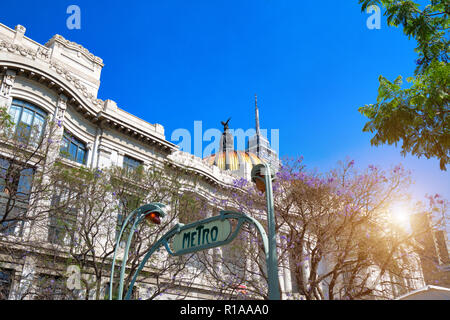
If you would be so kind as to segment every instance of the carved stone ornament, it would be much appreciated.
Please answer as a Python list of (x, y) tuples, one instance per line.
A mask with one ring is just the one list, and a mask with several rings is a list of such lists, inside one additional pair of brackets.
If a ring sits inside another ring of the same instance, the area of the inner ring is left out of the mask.
[(95, 63), (99, 64), (103, 67), (103, 60), (99, 57), (98, 57), (91, 53), (85, 48), (81, 45), (77, 43), (70, 41), (66, 39), (62, 36), (58, 34), (55, 34), (46, 44), (46, 46), (48, 46), (55, 42), (70, 49), (77, 51), (77, 56), (81, 56), (79, 55), (82, 54), (88, 58), (90, 60)]
[(11, 53), (16, 54), (35, 60), (38, 58), (44, 60), (48, 62), (50, 58), (50, 54), (49, 49), (44, 47), (40, 47), (36, 50), (30, 49), (18, 44), (15, 44), (11, 42), (3, 40), (0, 40), (0, 51), (5, 50)]
[[(86, 86), (78, 79), (69, 72), (69, 71), (59, 64), (53, 61), (50, 61), (50, 49), (46, 47), (41, 46), (36, 50), (31, 49), (5, 40), (0, 40), (0, 51), (4, 50), (8, 52), (22, 56), (34, 60), (39, 59), (44, 61), (48, 63), (50, 68), (54, 70), (68, 81), (78, 90), (82, 93), (84, 97), (88, 99), (93, 105), (103, 106), (104, 102), (103, 100), (99, 99), (90, 92), (88, 90)], [(98, 58), (92, 55), (91, 58), (95, 60), (98, 63), (102, 63), (100, 58)], [(88, 54), (85, 51), (84, 54)]]
[(62, 121), (63, 121), (66, 108), (67, 108), (67, 102), (68, 98), (64, 95), (62, 93), (59, 97), (57, 105), (56, 116), (56, 122), (57, 120), (60, 125)]
[(12, 87), (13, 87), (16, 75), (15, 71), (9, 70), (7, 70), (5, 75), (3, 76), (3, 80), (1, 85), (0, 94), (5, 97), (9, 97), (11, 92)]
[(104, 102), (103, 100), (99, 99), (96, 98), (93, 94), (89, 92), (86, 86), (78, 79), (72, 75), (69, 71), (64, 68), (59, 64), (55, 62), (51, 62), (50, 64), (50, 68), (53, 69), (67, 80), (72, 83), (77, 90), (81, 91), (81, 92), (85, 98), (89, 100), (95, 105), (103, 106)]
[(67, 103), (68, 99), (65, 95), (61, 94), (60, 96), (59, 94), (58, 104), (58, 108), (64, 110), (66, 110), (67, 106)]

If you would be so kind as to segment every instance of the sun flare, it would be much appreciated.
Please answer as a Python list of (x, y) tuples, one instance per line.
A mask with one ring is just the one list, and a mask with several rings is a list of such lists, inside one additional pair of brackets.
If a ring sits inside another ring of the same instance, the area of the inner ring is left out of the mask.
[(392, 217), (394, 223), (399, 225), (405, 227), (409, 225), (409, 211), (406, 207), (405, 205), (397, 204), (392, 207), (391, 212)]

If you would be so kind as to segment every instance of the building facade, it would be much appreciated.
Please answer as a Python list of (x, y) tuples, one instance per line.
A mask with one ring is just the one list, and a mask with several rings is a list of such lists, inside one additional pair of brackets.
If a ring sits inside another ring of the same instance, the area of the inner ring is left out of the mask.
[(438, 230), (431, 232), (429, 232), (432, 222), (431, 214), (426, 212), (416, 214), (411, 217), (411, 224), (413, 229), (418, 235), (416, 239), (419, 246), (419, 254), (421, 266), (423, 271), (424, 281), (427, 285), (436, 286), (440, 286), (450, 288), (450, 264), (448, 244), (447, 233), (443, 230)]
[[(46, 157), (50, 159), (61, 159), (67, 166), (95, 168), (100, 169), (115, 166), (126, 168), (163, 166), (168, 164), (181, 170), (199, 181), (196, 192), (207, 200), (220, 195), (221, 191), (231, 187), (236, 180), (243, 178), (249, 181), (252, 166), (266, 160), (276, 170), (280, 163), (277, 155), (259, 129), (259, 110), (255, 100), (256, 135), (250, 138), (246, 151), (235, 150), (232, 136), (228, 129), (228, 122), (224, 123), (224, 129), (218, 153), (202, 159), (178, 150), (177, 146), (167, 140), (163, 125), (149, 123), (130, 114), (118, 107), (113, 100), (102, 100), (98, 98), (103, 61), (85, 48), (58, 35), (53, 36), (44, 46), (25, 36), (26, 29), (18, 24), (14, 30), (0, 23), (0, 106), (6, 108), (17, 128), (29, 135), (35, 134), (40, 135), (48, 129), (48, 120), (55, 124), (52, 139), (58, 142), (57, 147), (48, 147)], [(4, 250), (0, 249), (0, 298), (23, 299), (23, 291), (33, 286), (39, 278), (52, 277), (50, 291), (63, 290), (53, 283), (68, 283), (56, 280), (55, 272), (38, 263), (36, 256), (43, 253), (42, 248), (29, 248), (20, 244), (32, 239), (40, 239), (43, 243), (58, 238), (58, 227), (49, 215), (44, 225), (49, 227), (47, 231), (37, 232), (32, 221), (10, 225), (4, 221), (0, 248), (5, 248), (14, 242), (16, 257)], [(23, 201), (14, 204), (15, 215), (27, 210), (31, 185), (29, 181), (35, 172), (43, 169), (39, 166), (22, 169), (13, 187), (5, 181), (0, 186), (0, 210), (5, 210), (5, 195), (12, 192), (23, 196)], [(289, 259), (282, 259), (279, 276), (283, 298), (300, 298), (291, 273)], [(214, 298), (216, 289), (200, 276), (191, 281), (189, 293), (182, 298), (190, 299)], [(0, 151), (0, 169), (5, 172), (14, 166), (14, 160), (7, 141), (2, 141)], [(140, 278), (137, 284), (135, 296), (146, 300), (150, 288), (155, 285), (153, 278)], [(39, 206), (52, 206), (57, 202), (53, 199), (36, 199)], [(159, 299), (177, 299), (176, 291), (162, 293)], [(103, 291), (102, 298), (107, 289), (109, 278), (105, 276), (100, 287), (93, 289)], [(225, 252), (219, 247), (214, 253), (222, 256)], [(61, 259), (67, 258), (63, 248), (60, 253)], [(325, 262), (321, 267), (321, 272), (327, 272)], [(39, 154), (31, 155), (29, 159), (39, 158)], [(25, 255), (32, 250), (34, 255)], [(116, 216), (110, 223), (116, 223)], [(0, 211), (0, 218), (5, 214)]]
[[(52, 140), (61, 142), (61, 148), (49, 148), (46, 156), (51, 159), (61, 158), (69, 166), (82, 166), (99, 169), (114, 166), (130, 168), (141, 165), (145, 168), (167, 164), (184, 170), (194, 177), (200, 177), (198, 193), (210, 197), (224, 187), (231, 186), (235, 180), (244, 177), (249, 179), (252, 165), (261, 161), (256, 155), (246, 152), (233, 152), (245, 156), (233, 159), (234, 167), (221, 167), (187, 153), (178, 150), (177, 146), (167, 140), (162, 125), (149, 123), (130, 114), (119, 108), (113, 100), (102, 100), (97, 97), (103, 65), (103, 61), (78, 44), (69, 41), (56, 34), (44, 46), (25, 36), (26, 29), (19, 25), (13, 30), (0, 23), (0, 106), (6, 108), (17, 128), (33, 128), (39, 136), (46, 130), (46, 120), (57, 124), (52, 135)], [(42, 270), (32, 258), (13, 260), (4, 251), (1, 260), (2, 298), (19, 299), (24, 286), (40, 277), (47, 272), (51, 274), (51, 270)], [(30, 223), (9, 225), (4, 221), (2, 234), (19, 242), (22, 237), (29, 239), (36, 237), (37, 232)], [(12, 189), (18, 194), (21, 189), (25, 190), (30, 186), (26, 178), (33, 176), (33, 171), (41, 168), (31, 168), (20, 175), (18, 183), (12, 188), (5, 187), (0, 190), (4, 195)], [(193, 288), (187, 298), (211, 297), (214, 290), (200, 281), (194, 284), (198, 289)], [(5, 172), (12, 167), (13, 157), (4, 143), (0, 155), (2, 168)], [(49, 234), (43, 236), (43, 240), (56, 238), (58, 234), (58, 227), (52, 224), (49, 216)], [(27, 210), (26, 194), (22, 210)], [(13, 210), (18, 210), (20, 204), (16, 203)], [(145, 290), (142, 290), (141, 298), (145, 299)], [(279, 279), (284, 280), (285, 276), (282, 272)], [(105, 285), (110, 280), (105, 276)], [(161, 298), (171, 298), (170, 294)], [(144, 285), (137, 286), (141, 290)]]

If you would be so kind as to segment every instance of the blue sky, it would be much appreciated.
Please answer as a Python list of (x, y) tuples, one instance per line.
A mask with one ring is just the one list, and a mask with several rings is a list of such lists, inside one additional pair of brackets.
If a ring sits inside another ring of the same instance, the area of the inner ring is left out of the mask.
[[(411, 169), (416, 183), (411, 190), (415, 196), (439, 193), (450, 199), (450, 174), (439, 170), (439, 160), (399, 156), (400, 148), (395, 146), (371, 147), (369, 142), (371, 135), (361, 132), (366, 119), (358, 112), (358, 107), (375, 102), (380, 74), (392, 80), (400, 74), (405, 78), (412, 75), (415, 67), (414, 41), (408, 40), (399, 28), (387, 27), (385, 17), (381, 17), (381, 30), (369, 30), (365, 24), (370, 14), (362, 13), (357, 0), (345, 1), (277, 1), (273, 0), (181, 1), (23, 1), (2, 2), (0, 22), (12, 28), (19, 23), (27, 28), (26, 35), (43, 44), (56, 33), (81, 44), (104, 61), (99, 99), (113, 99), (123, 109), (151, 123), (160, 123), (165, 127), (167, 140), (176, 128), (185, 128), (193, 132), (194, 121), (202, 120), (203, 131), (209, 128), (221, 128), (220, 121), (232, 117), (229, 127), (247, 129), (254, 126), (254, 93), (258, 95), (262, 128), (279, 130), (281, 156), (304, 156), (304, 163), (311, 169), (328, 170), (347, 157), (353, 159), (360, 168), (374, 163), (385, 168), (402, 162), (406, 168)], [(66, 26), (67, 6), (77, 4), (81, 10), (81, 30), (69, 30)]]

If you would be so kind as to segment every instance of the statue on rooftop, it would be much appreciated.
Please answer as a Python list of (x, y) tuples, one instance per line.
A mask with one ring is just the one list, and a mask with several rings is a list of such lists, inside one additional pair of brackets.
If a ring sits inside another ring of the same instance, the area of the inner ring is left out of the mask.
[(228, 124), (231, 119), (231, 116), (226, 122), (222, 121), (221, 122), (221, 123), (224, 127), (224, 132), (228, 130), (229, 129), (229, 125)]

